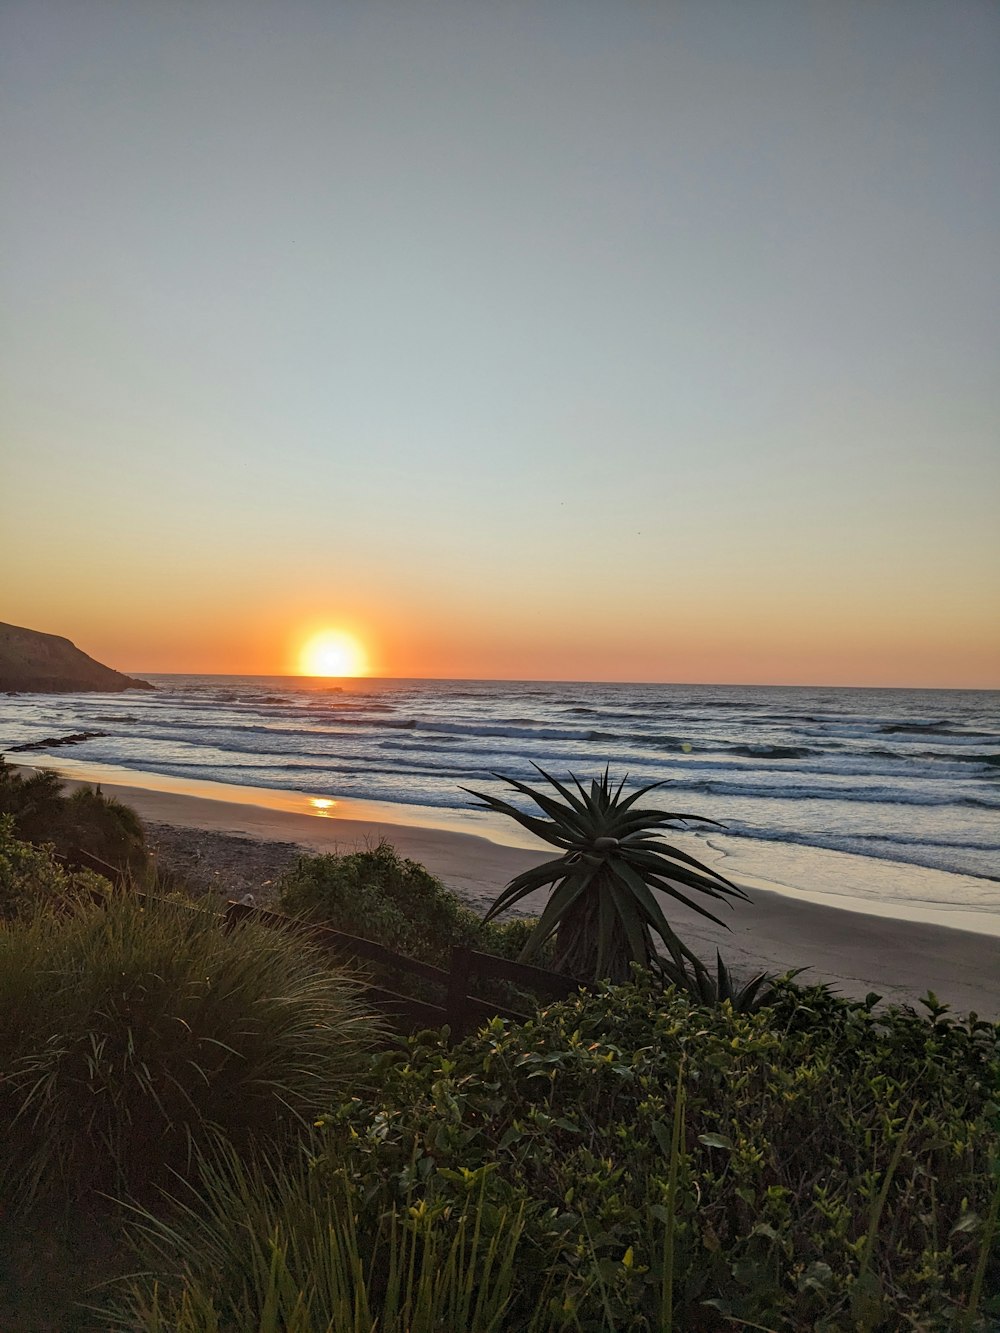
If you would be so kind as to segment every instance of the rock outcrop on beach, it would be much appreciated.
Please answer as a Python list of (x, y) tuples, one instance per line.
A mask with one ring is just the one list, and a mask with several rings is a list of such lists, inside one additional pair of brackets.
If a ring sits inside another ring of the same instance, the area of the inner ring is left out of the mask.
[(143, 680), (129, 677), (98, 662), (79, 649), (66, 638), (0, 622), (0, 692), (74, 692), (85, 691), (118, 692), (129, 689), (151, 690), (155, 687)]

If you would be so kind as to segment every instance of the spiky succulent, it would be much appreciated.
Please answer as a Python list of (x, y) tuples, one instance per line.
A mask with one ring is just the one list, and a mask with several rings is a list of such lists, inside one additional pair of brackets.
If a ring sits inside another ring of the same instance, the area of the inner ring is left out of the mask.
[(741, 985), (717, 950), (715, 975), (701, 962), (691, 971), (682, 963), (666, 959), (660, 959), (660, 967), (665, 981), (687, 995), (699, 1005), (716, 1006), (728, 1002), (737, 1013), (751, 1013), (774, 1002), (780, 987), (807, 969), (800, 967), (787, 972), (779, 977), (767, 971), (760, 972)]
[(496, 774), (517, 793), (532, 800), (545, 817), (528, 813), (497, 797), (463, 788), (490, 809), (509, 817), (561, 851), (561, 855), (515, 877), (491, 906), (484, 919), (489, 920), (535, 891), (552, 885), (551, 896), (523, 951), (522, 960), (529, 961), (551, 935), (555, 934), (555, 968), (582, 979), (628, 980), (631, 962), (656, 967), (657, 953), (654, 936), (660, 937), (677, 967), (686, 961), (703, 966), (670, 926), (654, 890), (681, 903), (718, 924), (726, 923), (685, 891), (722, 901), (748, 898), (743, 890), (686, 852), (663, 841), (659, 830), (680, 820), (716, 824), (703, 817), (638, 806), (638, 800), (665, 783), (650, 783), (623, 797), (627, 776), (613, 789), (607, 769), (586, 788), (572, 775), (568, 786), (534, 765), (555, 793), (535, 789), (515, 779)]

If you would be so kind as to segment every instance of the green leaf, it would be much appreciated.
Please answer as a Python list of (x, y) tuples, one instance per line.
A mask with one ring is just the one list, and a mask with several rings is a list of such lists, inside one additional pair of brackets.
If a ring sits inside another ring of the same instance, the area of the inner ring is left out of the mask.
[(521, 961), (527, 961), (536, 952), (548, 937), (558, 926), (562, 919), (577, 900), (589, 887), (597, 872), (592, 870), (577, 877), (567, 877), (553, 894), (521, 953)]
[(627, 937), (634, 961), (647, 966), (652, 951), (651, 942), (646, 928), (637, 910), (634, 898), (629, 891), (627, 885), (622, 889), (615, 881), (614, 869), (608, 879), (608, 890), (614, 902)]
[(727, 1136), (717, 1133), (712, 1132), (699, 1135), (697, 1141), (705, 1146), (727, 1151), (734, 1151), (734, 1145), (731, 1139)]

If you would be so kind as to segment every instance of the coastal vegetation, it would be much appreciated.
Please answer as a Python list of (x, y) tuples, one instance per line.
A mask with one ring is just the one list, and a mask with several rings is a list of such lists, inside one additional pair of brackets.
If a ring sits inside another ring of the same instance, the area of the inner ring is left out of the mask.
[(0, 815), (10, 816), (19, 837), (36, 845), (48, 845), (61, 864), (74, 869), (90, 869), (117, 882), (138, 882), (146, 876), (150, 867), (142, 824), (132, 808), (86, 785), (66, 794), (60, 776), (52, 770), (22, 771), (7, 764), (0, 755)]
[(39, 1200), (77, 1200), (98, 1190), (139, 1194), (192, 1167), (194, 1151), (219, 1133), (238, 1146), (273, 1142), (357, 1088), (366, 1056), (380, 1035), (380, 1025), (367, 1013), (357, 985), (304, 942), (249, 921), (227, 934), (215, 914), (179, 903), (112, 893), (103, 901), (64, 899), (58, 908), (26, 909), (0, 931), (0, 1116), (6, 1126), (0, 1171), (7, 1207)]
[(70, 872), (57, 860), (51, 844), (36, 846), (19, 838), (13, 816), (0, 813), (0, 920), (9, 920), (26, 915), (44, 904), (63, 904), (105, 890), (108, 882), (89, 872)]
[[(847, 999), (785, 979), (735, 980), (719, 961), (714, 976), (682, 950), (688, 981), (630, 958), (628, 976), (593, 984), (519, 1025), (496, 1018), (457, 1045), (445, 1029), (395, 1037), (371, 1017), (360, 983), (297, 932), (248, 921), (228, 933), (203, 900), (142, 898), (126, 875), (106, 880), (60, 861), (51, 847), (22, 841), (12, 813), (0, 821), (0, 1111), (8, 1128), (0, 1147), (0, 1328), (257, 1333), (607, 1330), (891, 1333), (901, 1329), (987, 1333), (1000, 1317), (1000, 1025), (951, 1012), (929, 994), (918, 1010)], [(535, 921), (481, 922), (424, 869), (382, 845), (344, 857), (302, 857), (278, 886), (282, 908), (436, 962), (456, 943), (518, 954), (543, 933)], [(592, 870), (605, 872), (622, 845), (645, 859), (648, 832), (620, 827)], [(622, 941), (610, 928), (611, 945), (589, 942), (590, 958), (607, 960)], [(594, 802), (616, 794), (598, 778)], [(546, 946), (566, 948), (554, 924)]]
[[(978, 1020), (954, 1021), (932, 1004), (927, 1015), (837, 1000), (821, 990), (786, 989), (771, 1008), (749, 1015), (692, 1004), (638, 976), (634, 982), (580, 995), (513, 1029), (498, 1019), (456, 1049), (429, 1032), (379, 1060), (375, 1095), (358, 1094), (329, 1112), (295, 1164), (279, 1173), (260, 1161), (215, 1157), (169, 1217), (144, 1216), (143, 1278), (132, 1285), (129, 1309), (146, 1313), (139, 1327), (177, 1328), (185, 1310), (203, 1312), (195, 1327), (323, 1330), (345, 1270), (365, 1273), (365, 1300), (376, 1299), (373, 1258), (417, 1233), (440, 1254), (464, 1253), (464, 1275), (476, 1286), (493, 1243), (513, 1269), (501, 1322), (413, 1325), (438, 1328), (871, 1330), (985, 1328), (969, 1310), (980, 1269), (996, 1280), (997, 1028)], [(344, 1227), (343, 1252), (323, 1262), (323, 1237), (330, 1226)]]
[(303, 856), (278, 882), (278, 908), (290, 915), (316, 921), (342, 932), (375, 940), (400, 953), (447, 969), (451, 951), (458, 944), (511, 959), (522, 951), (535, 923), (517, 919), (500, 925), (486, 921), (463, 903), (421, 864), (399, 856), (391, 844), (384, 840), (369, 849), (344, 855)]
[(563, 853), (515, 877), (486, 913), (487, 922), (533, 892), (553, 885), (553, 892), (523, 950), (522, 959), (529, 962), (554, 935), (553, 967), (581, 980), (627, 981), (631, 964), (658, 970), (660, 959), (654, 936), (663, 942), (676, 969), (683, 971), (687, 962), (697, 972), (704, 969), (700, 959), (678, 937), (653, 893), (654, 889), (716, 923), (725, 924), (699, 901), (698, 895), (721, 901), (748, 898), (743, 890), (684, 851), (661, 840), (661, 831), (680, 822), (716, 823), (701, 817), (640, 806), (637, 802), (664, 783), (651, 783), (623, 796), (626, 779), (613, 788), (607, 769), (586, 787), (573, 777), (569, 778), (576, 790), (538, 769), (555, 794), (503, 777), (514, 793), (527, 798), (543, 813), (538, 817), (492, 795), (470, 791), (488, 809), (507, 816)]

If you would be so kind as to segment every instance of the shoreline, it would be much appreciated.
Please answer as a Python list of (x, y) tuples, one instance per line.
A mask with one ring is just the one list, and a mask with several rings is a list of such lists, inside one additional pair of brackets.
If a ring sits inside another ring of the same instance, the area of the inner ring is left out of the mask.
[[(766, 969), (779, 973), (804, 965), (803, 983), (831, 981), (842, 993), (861, 997), (874, 990), (888, 1001), (913, 1003), (930, 989), (960, 1014), (973, 1010), (985, 1017), (1000, 1019), (1000, 935), (930, 920), (905, 919), (871, 907), (858, 911), (774, 886), (727, 866), (729, 876), (748, 889), (753, 903), (738, 903), (725, 915), (730, 931), (674, 903), (667, 912), (684, 939), (710, 964), (717, 948), (740, 974)], [(353, 851), (386, 837), (401, 855), (421, 862), (472, 908), (482, 912), (514, 875), (546, 858), (544, 843), (531, 848), (500, 843), (478, 833), (390, 820), (370, 809), (367, 818), (339, 813), (350, 802), (337, 803), (336, 814), (309, 806), (310, 797), (298, 793), (272, 792), (273, 805), (256, 804), (259, 792), (245, 787), (237, 800), (168, 789), (185, 784), (155, 774), (156, 788), (97, 778), (107, 793), (133, 807), (144, 820), (187, 832), (188, 845), (197, 853), (199, 833), (282, 845), (312, 853)], [(682, 834), (671, 837), (688, 843), (695, 855), (707, 860), (706, 850), (728, 860), (723, 837)], [(70, 786), (85, 781), (69, 769), (86, 767), (52, 760), (40, 766), (61, 770)], [(525, 910), (537, 913), (548, 896), (542, 891), (522, 901)], [(766, 857), (773, 844), (757, 844), (758, 854)], [(203, 788), (222, 788), (222, 784), (200, 783)], [(951, 919), (971, 914), (951, 911)], [(127, 773), (140, 782), (147, 775)]]
[[(690, 853), (740, 884), (815, 905), (893, 920), (914, 922), (1000, 937), (1000, 883), (961, 873), (792, 842), (738, 837), (719, 830), (691, 829), (668, 831)], [(9, 760), (19, 767), (54, 769), (70, 784), (97, 784), (136, 793), (126, 799), (131, 803), (143, 799), (141, 793), (158, 792), (300, 816), (343, 827), (347, 839), (358, 836), (350, 830), (357, 824), (428, 830), (481, 840), (491, 845), (550, 855), (549, 846), (511, 820), (484, 810), (403, 804), (352, 797), (319, 796), (296, 790), (224, 783), (176, 776), (77, 759), (69, 755), (42, 754)]]

